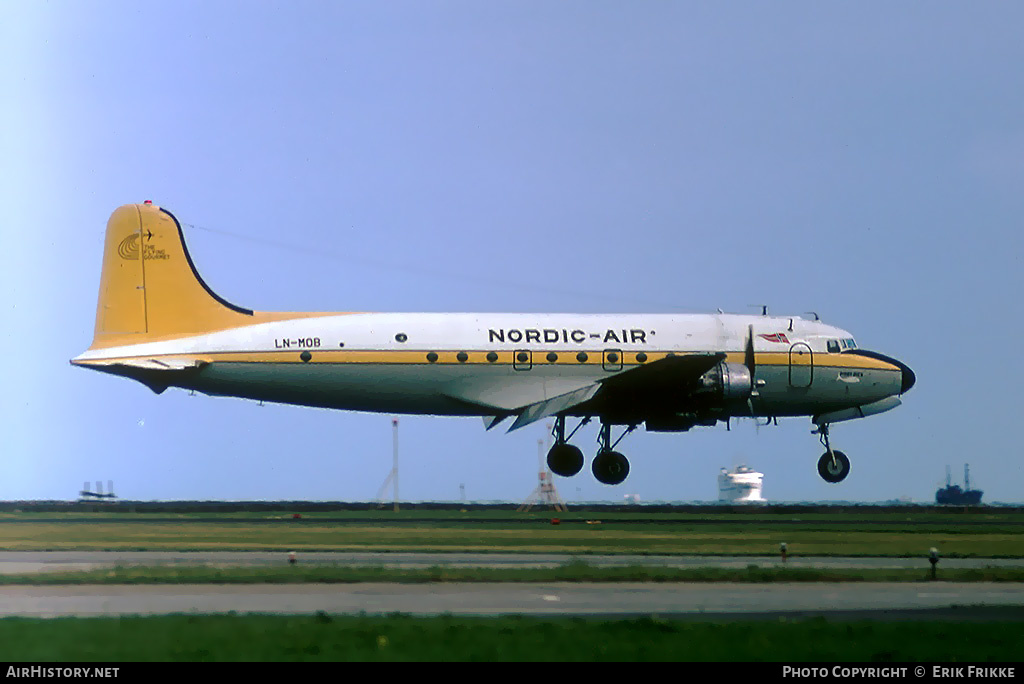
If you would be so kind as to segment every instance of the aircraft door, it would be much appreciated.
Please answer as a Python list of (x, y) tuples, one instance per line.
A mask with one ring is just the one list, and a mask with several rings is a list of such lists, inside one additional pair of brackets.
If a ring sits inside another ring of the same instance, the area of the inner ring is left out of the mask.
[(809, 345), (803, 342), (797, 342), (791, 346), (789, 353), (789, 382), (791, 387), (798, 388), (809, 388), (813, 380), (813, 353)]

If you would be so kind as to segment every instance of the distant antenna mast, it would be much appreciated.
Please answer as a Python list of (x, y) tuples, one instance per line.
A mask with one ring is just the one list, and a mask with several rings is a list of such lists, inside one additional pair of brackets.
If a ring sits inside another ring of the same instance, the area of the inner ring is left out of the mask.
[[(393, 511), (399, 512), (399, 493), (398, 448), (398, 426), (399, 422), (397, 418), (392, 418), (393, 434), (393, 468), (378, 491), (377, 500), (382, 502), (384, 493), (389, 485), (393, 483)], [(379, 504), (383, 507), (383, 503)]]
[[(545, 440), (538, 439), (538, 484), (527, 500), (516, 510), (521, 511), (529, 511), (535, 503), (551, 505), (556, 511), (565, 512), (567, 508), (557, 491), (554, 484), (551, 471), (544, 468)], [(553, 425), (548, 424), (548, 433), (552, 434)]]

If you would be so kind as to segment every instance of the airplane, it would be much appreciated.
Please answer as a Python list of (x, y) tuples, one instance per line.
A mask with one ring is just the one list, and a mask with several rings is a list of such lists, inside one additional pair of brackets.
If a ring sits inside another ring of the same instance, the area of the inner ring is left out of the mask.
[[(94, 338), (88, 350), (71, 360), (71, 364), (137, 380), (158, 394), (171, 386), (213, 395), (325, 408), (385, 413), (483, 417), (487, 430), (510, 418), (510, 431), (551, 418), (554, 441), (546, 459), (553, 474), (572, 477), (584, 467), (584, 453), (569, 441), (585, 423), (599, 420), (599, 448), (590, 468), (598, 481), (611, 486), (625, 481), (630, 461), (615, 447), (641, 423), (648, 432), (679, 432), (745, 417), (777, 422), (778, 417), (810, 416), (825, 451), (817, 463), (820, 476), (829, 483), (841, 482), (851, 470), (848, 456), (830, 446), (829, 425), (892, 410), (917, 380), (913, 370), (897, 359), (858, 347), (852, 334), (813, 317), (725, 314), (307, 313), (261, 312), (234, 305), (213, 292), (198, 273), (187, 249), (181, 225), (172, 213), (148, 201), (116, 208), (107, 224)], [(613, 425), (626, 428), (614, 441)], [(568, 435), (566, 421), (580, 421)]]

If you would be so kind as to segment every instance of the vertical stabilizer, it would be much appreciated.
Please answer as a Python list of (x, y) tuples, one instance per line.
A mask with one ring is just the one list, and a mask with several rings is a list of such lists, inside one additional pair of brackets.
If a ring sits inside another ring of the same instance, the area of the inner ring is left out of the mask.
[(93, 349), (143, 342), (176, 336), (214, 331), (252, 322), (252, 311), (231, 304), (214, 293), (199, 276), (188, 253), (179, 223), (172, 214), (149, 203), (125, 205), (115, 210), (108, 222), (105, 243)]
[(115, 211), (108, 222), (104, 247), (104, 255), (96, 320), (94, 345), (102, 337), (145, 334), (147, 330), (146, 317), (145, 289), (142, 254), (138, 247), (140, 234), (141, 222), (137, 205), (125, 205)]

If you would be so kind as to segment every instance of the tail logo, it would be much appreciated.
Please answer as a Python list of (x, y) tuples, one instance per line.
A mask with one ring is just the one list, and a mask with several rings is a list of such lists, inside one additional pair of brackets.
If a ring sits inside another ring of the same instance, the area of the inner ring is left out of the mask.
[[(132, 233), (122, 240), (118, 246), (118, 253), (121, 258), (130, 261), (139, 259), (140, 233)], [(154, 246), (149, 244), (143, 244), (143, 259), (148, 260), (159, 259), (164, 260), (171, 259), (164, 249), (158, 249)], [(147, 241), (151, 240), (153, 236), (152, 231), (147, 231), (146, 236)]]

